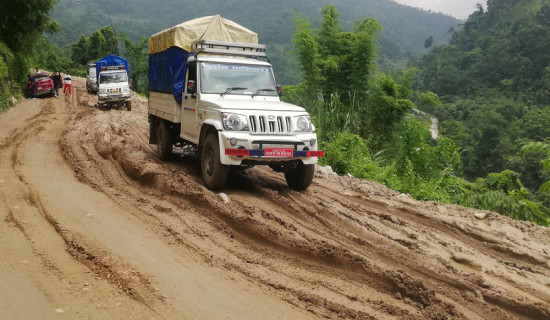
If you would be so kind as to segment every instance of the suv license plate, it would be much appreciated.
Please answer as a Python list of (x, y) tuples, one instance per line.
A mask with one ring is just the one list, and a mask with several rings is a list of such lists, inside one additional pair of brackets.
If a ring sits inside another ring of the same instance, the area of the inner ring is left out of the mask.
[(268, 148), (264, 149), (264, 156), (267, 157), (292, 157), (293, 155), (293, 149), (287, 148)]

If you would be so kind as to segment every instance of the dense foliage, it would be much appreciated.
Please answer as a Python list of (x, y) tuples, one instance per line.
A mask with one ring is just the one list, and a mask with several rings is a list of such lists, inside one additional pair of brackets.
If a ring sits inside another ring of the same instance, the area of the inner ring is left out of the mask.
[[(342, 29), (337, 9), (329, 5), (321, 10), (323, 17), (320, 28), (314, 29), (305, 17), (297, 15), (294, 41), (304, 80), (298, 86), (285, 88), (286, 100), (304, 105), (311, 112), (326, 153), (323, 163), (331, 165), (336, 172), (379, 181), (396, 190), (409, 193), (417, 199), (434, 200), (493, 210), (517, 219), (528, 220), (544, 225), (550, 223), (548, 211), (541, 198), (529, 191), (521, 182), (522, 174), (482, 160), (491, 156), (490, 146), (499, 144), (500, 130), (507, 123), (500, 118), (501, 104), (495, 103), (491, 106), (478, 107), (477, 103), (443, 103), (434, 92), (412, 91), (417, 73), (424, 75), (425, 70), (412, 68), (405, 71), (394, 80), (389, 74), (378, 72), (373, 62), (376, 56), (375, 38), (380, 27), (375, 19), (359, 19), (350, 33)], [(517, 137), (524, 137), (527, 132), (533, 135), (545, 134), (547, 117), (538, 108), (536, 112), (515, 125)], [(443, 136), (434, 141), (428, 129), (432, 121), (422, 112), (411, 113), (413, 106), (437, 114), (442, 119)], [(474, 169), (486, 171), (485, 177), (467, 181), (463, 172)], [(544, 148), (524, 148), (524, 153), (547, 155)], [(458, 144), (470, 140), (474, 147), (467, 152)], [(515, 161), (519, 164), (525, 160), (519, 154), (522, 144), (518, 143)], [(452, 118), (455, 113), (466, 116), (469, 121), (460, 121)], [(350, 50), (344, 52), (340, 51), (343, 42)], [(515, 119), (514, 112), (509, 110), (508, 118)], [(521, 109), (516, 112), (535, 112)]]
[(550, 175), (543, 167), (549, 156), (544, 148), (523, 148), (527, 145), (532, 146), (538, 141), (542, 146), (550, 140), (550, 41), (550, 1), (489, 0), (487, 11), (480, 5), (459, 30), (454, 30), (449, 45), (437, 46), (413, 64), (421, 70), (417, 89), (431, 91), (438, 95), (444, 103), (431, 111), (440, 119), (442, 134), (454, 140), (461, 149), (464, 172), (467, 179), (472, 180), (508, 170), (516, 172), (527, 197), (538, 203), (546, 210), (550, 205), (550, 194), (547, 188)]
[(0, 112), (8, 109), (9, 105), (9, 98), (12, 92), (10, 75), (8, 66), (12, 64), (13, 58), (14, 58), (12, 53), (6, 45), (0, 42)]
[(54, 6), (57, 0), (14, 0), (2, 3), (2, 9), (0, 12), (0, 108), (5, 109), (7, 106), (7, 97), (20, 88), (24, 87), (26, 80), (26, 76), (35, 61), (31, 60), (37, 40), (42, 37), (42, 32), (56, 32), (59, 28), (58, 24), (50, 18), (49, 12)]
[[(71, 45), (71, 59), (80, 66), (79, 70), (84, 74), (84, 67), (86, 63), (96, 61), (110, 54), (119, 55), (128, 60), (129, 66), (129, 75), (132, 80), (132, 89), (139, 93), (146, 94), (148, 85), (147, 81), (148, 67), (148, 39), (143, 37), (135, 44), (130, 39), (125, 33), (121, 33), (117, 36), (111, 27), (105, 26), (92, 32), (88, 37), (81, 35), (76, 42)], [(119, 50), (119, 41), (122, 48), (123, 49)]]

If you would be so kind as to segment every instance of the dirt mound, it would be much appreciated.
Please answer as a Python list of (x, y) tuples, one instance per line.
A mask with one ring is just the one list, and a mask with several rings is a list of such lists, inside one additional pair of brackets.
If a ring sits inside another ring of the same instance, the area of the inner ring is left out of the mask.
[[(416, 201), (376, 183), (334, 175), (329, 168), (318, 168), (313, 184), (305, 192), (295, 192), (288, 188), (282, 174), (260, 167), (230, 174), (228, 186), (219, 194), (203, 188), (197, 158), (179, 156), (169, 162), (160, 162), (148, 140), (147, 101), (134, 96), (132, 112), (93, 108), (95, 97), (77, 89), (76, 98), (29, 102), (12, 110), (23, 118), (0, 130), (2, 160), (0, 199), (7, 210), (2, 227), (26, 235), (32, 252), (47, 257), (53, 254), (45, 248), (35, 248), (34, 228), (52, 228), (51, 237), (60, 239), (75, 267), (87, 269), (94, 281), (101, 284), (93, 298), (74, 293), (71, 298), (89, 309), (71, 315), (88, 315), (99, 310), (115, 318), (133, 314), (140, 318), (160, 317), (197, 318), (243, 318), (442, 319), (546, 319), (550, 317), (550, 230), (529, 223), (514, 221), (496, 214), (456, 206)], [(13, 208), (29, 192), (38, 200), (28, 202), (29, 212), (38, 208), (47, 223), (40, 224), (40, 213), (31, 224)], [(132, 307), (120, 309), (109, 300), (113, 294)], [(13, 118), (9, 113), (0, 116), (0, 125)], [(26, 115), (23, 107), (33, 108), (35, 114)], [(101, 301), (103, 308), (92, 308), (95, 302)], [(8, 310), (17, 309), (8, 303)]]

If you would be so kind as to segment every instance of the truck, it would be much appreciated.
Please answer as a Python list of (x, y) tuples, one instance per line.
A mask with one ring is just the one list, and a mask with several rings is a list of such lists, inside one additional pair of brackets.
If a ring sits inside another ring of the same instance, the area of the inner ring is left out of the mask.
[(128, 63), (126, 59), (111, 54), (95, 62), (96, 68), (96, 75), (98, 90), (98, 106), (118, 109), (124, 105), (129, 112), (131, 109), (131, 95)]
[(94, 63), (88, 63), (87, 65), (86, 72), (87, 70), (86, 77), (86, 89), (88, 92), (93, 94), (98, 92), (97, 78), (97, 74), (96, 64)]
[(277, 172), (283, 172), (288, 186), (295, 190), (305, 190), (311, 185), (318, 157), (323, 157), (323, 151), (319, 150), (315, 128), (307, 111), (303, 108), (280, 100), (281, 89), (277, 85), (273, 70), (266, 53), (266, 46), (258, 43), (257, 34), (233, 22), (216, 15), (188, 21), (153, 35), (149, 42), (149, 98), (148, 102), (149, 144), (156, 144), (159, 158), (165, 162), (173, 156), (175, 148), (198, 155), (204, 185), (211, 190), (218, 190), (226, 186), (229, 170), (244, 170), (257, 165), (267, 165)]

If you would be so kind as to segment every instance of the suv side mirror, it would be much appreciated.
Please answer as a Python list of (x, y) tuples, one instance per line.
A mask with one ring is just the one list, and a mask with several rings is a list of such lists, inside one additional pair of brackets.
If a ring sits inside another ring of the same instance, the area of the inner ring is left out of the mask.
[(189, 80), (187, 86), (187, 93), (190, 94), (195, 94), (196, 91), (195, 82), (194, 80)]

